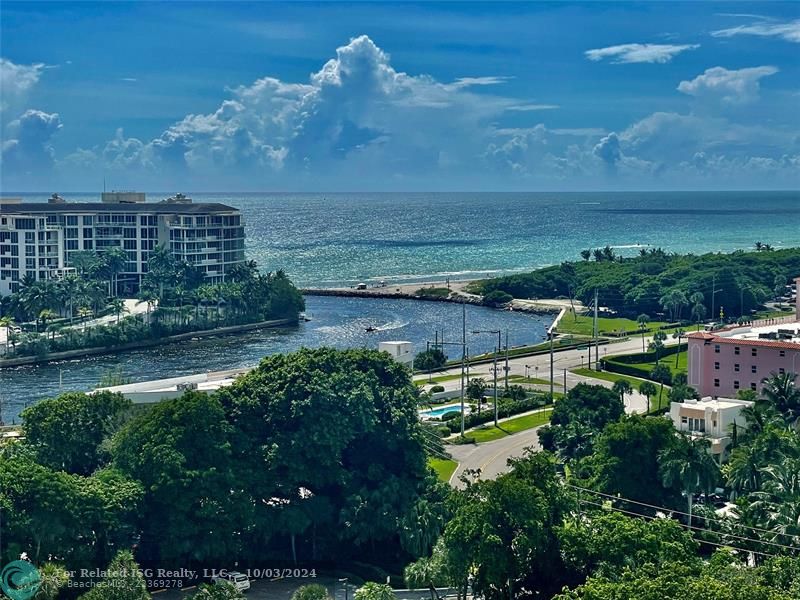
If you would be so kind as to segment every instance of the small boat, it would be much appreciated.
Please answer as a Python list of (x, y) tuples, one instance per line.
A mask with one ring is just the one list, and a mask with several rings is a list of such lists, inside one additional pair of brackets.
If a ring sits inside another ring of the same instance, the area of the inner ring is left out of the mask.
[(300, 312), (298, 316), (298, 320), (302, 322), (308, 322), (312, 320), (312, 319), (311, 315), (304, 312)]
[(377, 327), (371, 325), (365, 328), (365, 332), (369, 332), (368, 333), (377, 331)]

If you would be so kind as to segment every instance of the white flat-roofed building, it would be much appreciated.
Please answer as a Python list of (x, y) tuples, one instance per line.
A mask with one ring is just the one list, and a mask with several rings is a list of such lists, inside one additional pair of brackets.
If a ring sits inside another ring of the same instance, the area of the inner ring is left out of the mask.
[(387, 341), (383, 342), (379, 342), (378, 350), (389, 353), (394, 360), (408, 366), (412, 364), (414, 359), (413, 344), (407, 341)]
[(245, 241), (244, 224), (239, 209), (219, 203), (194, 203), (183, 195), (157, 203), (137, 202), (69, 203), (55, 196), (49, 203), (0, 202), (0, 296), (18, 292), (21, 279), (27, 274), (36, 280), (59, 278), (72, 271), (72, 258), (76, 252), (89, 251), (100, 253), (114, 247), (123, 248), (127, 257), (126, 268), (118, 277), (120, 293), (130, 295), (137, 291), (147, 270), (147, 263), (156, 245), (165, 245), (176, 259), (198, 267), (210, 283), (222, 282), (230, 268), (245, 261), (244, 245)]
[(753, 406), (753, 402), (739, 399), (706, 397), (700, 400), (691, 399), (680, 402), (672, 402), (670, 406), (670, 416), (676, 429), (694, 436), (700, 436), (707, 437), (711, 442), (711, 452), (720, 462), (727, 457), (727, 449), (731, 441), (732, 430), (734, 425), (738, 428), (744, 429), (748, 426), (741, 412), (742, 408)]

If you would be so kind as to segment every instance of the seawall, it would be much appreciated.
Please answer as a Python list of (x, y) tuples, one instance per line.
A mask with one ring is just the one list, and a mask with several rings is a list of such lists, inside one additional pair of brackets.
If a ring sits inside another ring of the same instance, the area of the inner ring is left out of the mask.
[(144, 340), (108, 347), (94, 347), (47, 354), (40, 356), (32, 356), (0, 360), (0, 368), (12, 367), (43, 363), (61, 360), (114, 353), (151, 347), (198, 338), (232, 334), (260, 329), (283, 327), (296, 323), (296, 319), (281, 319), (195, 331), (154, 339)]

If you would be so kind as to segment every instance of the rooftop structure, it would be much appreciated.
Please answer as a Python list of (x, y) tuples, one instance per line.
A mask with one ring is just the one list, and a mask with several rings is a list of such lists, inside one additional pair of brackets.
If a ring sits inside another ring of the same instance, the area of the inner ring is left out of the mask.
[(114, 192), (104, 194), (102, 203), (70, 203), (56, 194), (46, 203), (0, 202), (0, 296), (17, 292), (23, 276), (29, 275), (36, 280), (57, 279), (75, 271), (72, 267), (72, 258), (78, 251), (93, 251), (101, 253), (113, 247), (123, 248), (127, 256), (126, 268), (119, 276), (120, 292), (131, 295), (137, 291), (146, 272), (150, 254), (157, 245), (166, 245), (177, 260), (194, 265), (204, 273), (209, 283), (223, 282), (226, 274), (234, 265), (244, 262), (244, 224), (238, 209), (219, 203), (193, 203), (191, 199), (181, 194), (157, 203), (144, 202), (144, 195), (133, 192)]
[(796, 299), (795, 315), (784, 317), (754, 321), (743, 325), (734, 325), (712, 332), (693, 332), (688, 335), (688, 383), (703, 396), (735, 396), (739, 389), (750, 389), (760, 393), (762, 380), (771, 374), (789, 372), (800, 373), (800, 302)]
[(753, 402), (730, 398), (716, 398), (706, 397), (699, 400), (691, 399), (680, 402), (671, 402), (670, 409), (670, 416), (676, 429), (694, 436), (708, 437), (711, 442), (711, 452), (719, 461), (723, 461), (727, 456), (727, 449), (731, 441), (733, 427), (745, 429), (747, 425), (746, 420), (741, 415), (741, 410), (754, 404)]
[(378, 344), (378, 350), (389, 353), (395, 361), (405, 365), (411, 365), (414, 359), (413, 344), (407, 341), (385, 341)]

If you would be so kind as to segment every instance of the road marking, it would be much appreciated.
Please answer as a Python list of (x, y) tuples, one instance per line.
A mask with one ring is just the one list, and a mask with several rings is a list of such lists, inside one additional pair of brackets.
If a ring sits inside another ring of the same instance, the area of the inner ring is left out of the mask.
[[(512, 445), (511, 447), (501, 450), (495, 454), (491, 457), (479, 467), (482, 473), (487, 465), (493, 462), (502, 454), (507, 452), (510, 454), (511, 451), (519, 446), (532, 445), (532, 440), (526, 440), (526, 441)], [(539, 426), (529, 431), (533, 432), (537, 431)]]

